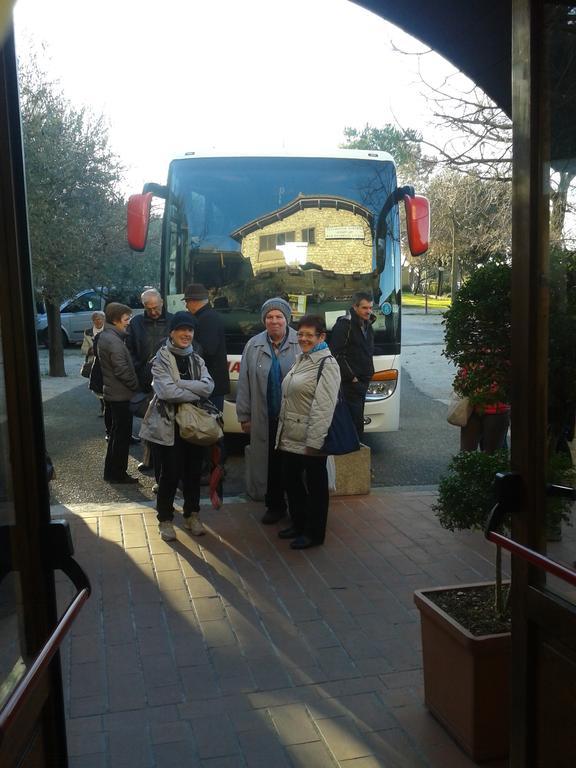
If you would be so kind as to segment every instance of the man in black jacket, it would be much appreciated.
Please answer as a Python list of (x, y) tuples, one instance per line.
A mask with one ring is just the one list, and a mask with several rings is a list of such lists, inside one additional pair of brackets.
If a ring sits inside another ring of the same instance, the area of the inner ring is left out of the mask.
[(142, 392), (150, 392), (152, 387), (151, 360), (167, 338), (169, 326), (172, 315), (165, 311), (162, 298), (158, 290), (151, 288), (144, 291), (141, 295), (141, 300), (145, 313), (133, 316), (127, 330), (126, 344), (130, 350)]
[(364, 433), (364, 407), (367, 390), (373, 374), (374, 335), (372, 327), (375, 318), (372, 313), (373, 299), (371, 293), (359, 291), (352, 296), (352, 306), (346, 315), (338, 318), (332, 331), (329, 346), (340, 367), (342, 382), (342, 392), (351, 412), (359, 437)]
[(224, 396), (230, 392), (230, 384), (224, 326), (222, 319), (218, 311), (214, 310), (208, 300), (208, 292), (204, 285), (198, 283), (189, 285), (186, 289), (184, 299), (187, 310), (194, 315), (197, 322), (197, 328), (195, 332), (195, 341), (199, 346), (199, 353), (204, 360), (209, 373), (214, 381), (214, 389), (210, 399), (217, 408), (222, 411), (224, 403)]
[[(168, 335), (170, 321), (173, 316), (164, 309), (164, 302), (158, 290), (151, 288), (144, 291), (141, 295), (141, 301), (144, 308), (144, 313), (132, 317), (127, 330), (126, 344), (131, 354), (141, 391), (148, 394), (152, 391), (152, 383), (151, 362), (158, 349), (163, 345)], [(144, 455), (143, 460), (138, 466), (139, 471), (144, 471), (152, 467), (152, 458), (149, 443), (144, 446)], [(159, 468), (155, 474), (159, 476)]]

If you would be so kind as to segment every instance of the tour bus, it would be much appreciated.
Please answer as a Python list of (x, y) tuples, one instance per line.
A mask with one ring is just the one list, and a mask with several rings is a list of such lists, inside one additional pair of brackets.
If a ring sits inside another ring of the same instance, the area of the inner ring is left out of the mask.
[(368, 390), (365, 412), (366, 432), (397, 431), (399, 424), (401, 364), (401, 247), (399, 202), (405, 203), (408, 245), (415, 256), (424, 253), (429, 243), (429, 201), (414, 194), (412, 187), (397, 187), (395, 163), (390, 155), (381, 151), (342, 150), (323, 155), (290, 154), (257, 155), (189, 153), (170, 162), (167, 185), (146, 184), (142, 194), (131, 196), (128, 205), (128, 242), (136, 252), (145, 248), (153, 196), (165, 199), (161, 248), (161, 291), (171, 312), (184, 309), (183, 295), (187, 283), (202, 283), (208, 288), (211, 303), (224, 320), (232, 392), (225, 398), (225, 431), (240, 432), (235, 412), (235, 394), (242, 352), (248, 339), (263, 329), (259, 310), (266, 299), (280, 295), (290, 302), (294, 321), (309, 312), (324, 317), (329, 333), (338, 317), (348, 312), (355, 291), (370, 291), (374, 297), (374, 375)]

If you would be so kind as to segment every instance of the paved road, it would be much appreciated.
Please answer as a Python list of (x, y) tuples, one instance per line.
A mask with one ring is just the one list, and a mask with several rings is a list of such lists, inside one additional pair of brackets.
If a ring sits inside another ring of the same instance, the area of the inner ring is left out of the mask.
[[(457, 451), (458, 431), (446, 423), (445, 414), (454, 370), (442, 355), (442, 335), (441, 316), (435, 315), (404, 314), (403, 374), (401, 404), (401, 428), (399, 432), (366, 437), (366, 441), (372, 449), (372, 464), (375, 486), (422, 486), (435, 485), (451, 457)], [(67, 369), (72, 374), (65, 380), (43, 379), (45, 422), (47, 444), (58, 472), (52, 490), (54, 500), (64, 503), (152, 499), (152, 478), (140, 475), (142, 484), (136, 488), (111, 487), (101, 480), (105, 445), (102, 419), (98, 418), (98, 403), (78, 374), (82, 357), (77, 349), (66, 350)], [(241, 439), (235, 438), (229, 445), (228, 475), (225, 487), (226, 495), (236, 495), (244, 492), (242, 449)], [(138, 476), (136, 466), (141, 457), (141, 446), (132, 446), (129, 471)], [(46, 351), (40, 351), (41, 370), (45, 370)]]

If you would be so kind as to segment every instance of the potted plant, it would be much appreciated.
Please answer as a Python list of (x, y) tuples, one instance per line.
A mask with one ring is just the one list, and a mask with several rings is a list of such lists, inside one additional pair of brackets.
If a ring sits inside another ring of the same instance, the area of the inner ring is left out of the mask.
[[(509, 724), (510, 615), (508, 601), (510, 585), (502, 576), (502, 560), (500, 547), (495, 547), (495, 578), (491, 583), (463, 584), (420, 590), (415, 593), (415, 602), (420, 612), (421, 622), (426, 705), (474, 760), (481, 761), (505, 756), (508, 752)], [(437, 501), (433, 508), (442, 526), (449, 530), (483, 530), (495, 500), (493, 490), (495, 474), (509, 470), (509, 454), (504, 450), (491, 454), (476, 452), (463, 452), (454, 457), (440, 482)], [(554, 454), (549, 465), (549, 481), (561, 484), (571, 483), (574, 469), (566, 455)], [(548, 520), (557, 526), (570, 515), (570, 501), (558, 498), (548, 500)]]
[[(497, 548), (495, 582), (476, 584), (462, 584), (416, 591), (414, 600), (420, 612), (426, 706), (474, 760), (481, 761), (505, 756), (508, 752), (509, 714), (510, 619), (507, 604), (509, 585), (502, 580), (502, 560)], [(434, 508), (443, 527), (452, 530), (473, 530), (482, 528), (494, 503), (492, 488), (495, 474), (508, 468), (507, 451), (501, 451), (494, 454), (478, 452), (459, 453), (450, 463), (447, 474), (440, 480), (438, 500)]]

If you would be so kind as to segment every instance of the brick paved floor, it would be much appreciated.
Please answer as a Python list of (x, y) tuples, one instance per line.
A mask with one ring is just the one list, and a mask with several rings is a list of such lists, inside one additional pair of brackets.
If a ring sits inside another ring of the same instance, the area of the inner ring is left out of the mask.
[[(278, 527), (261, 526), (262, 505), (232, 502), (219, 511), (203, 510), (208, 535), (194, 539), (178, 525), (178, 541), (164, 544), (158, 537), (154, 509), (144, 505), (87, 505), (53, 508), (54, 517), (67, 516), (71, 523), (77, 558), (90, 574), (94, 593), (77, 621), (62, 652), (71, 768), (289, 767), (396, 768), (465, 768), (473, 765), (423, 706), (419, 624), (411, 593), (419, 587), (492, 578), (492, 547), (476, 534), (451, 534), (439, 527), (431, 510), (432, 492), (386, 491), (369, 496), (332, 500), (326, 544), (321, 548), (297, 553), (276, 536)], [(60, 578), (58, 588), (63, 607), (72, 595), (68, 583)]]

